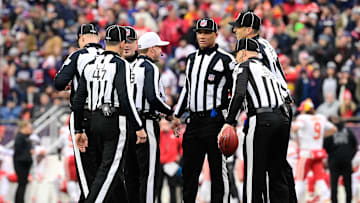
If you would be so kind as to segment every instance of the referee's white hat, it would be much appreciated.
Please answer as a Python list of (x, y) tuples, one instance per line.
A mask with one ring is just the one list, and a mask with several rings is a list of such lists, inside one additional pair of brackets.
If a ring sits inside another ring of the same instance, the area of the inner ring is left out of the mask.
[(165, 46), (169, 45), (169, 42), (167, 41), (162, 41), (158, 35), (154, 32), (147, 32), (140, 37), (138, 41), (138, 46), (139, 50), (157, 46)]

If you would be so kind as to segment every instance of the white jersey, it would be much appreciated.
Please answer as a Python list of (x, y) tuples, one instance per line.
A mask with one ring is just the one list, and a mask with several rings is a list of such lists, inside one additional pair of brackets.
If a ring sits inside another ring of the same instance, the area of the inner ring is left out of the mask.
[(334, 127), (332, 123), (327, 120), (325, 116), (316, 114), (317, 115), (304, 114), (300, 114), (296, 119), (296, 120), (293, 125), (295, 125), (299, 127), (297, 134), (298, 139), (299, 143), (299, 147), (301, 151), (306, 150), (317, 150), (322, 149), (323, 145), (324, 136), (324, 132)]

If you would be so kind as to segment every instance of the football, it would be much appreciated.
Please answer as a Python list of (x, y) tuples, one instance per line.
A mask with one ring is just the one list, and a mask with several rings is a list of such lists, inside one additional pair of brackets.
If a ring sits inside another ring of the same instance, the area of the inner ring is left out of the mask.
[(218, 144), (221, 151), (226, 157), (233, 155), (237, 149), (238, 145), (238, 137), (233, 127), (228, 127), (224, 129), (221, 134), (221, 137)]

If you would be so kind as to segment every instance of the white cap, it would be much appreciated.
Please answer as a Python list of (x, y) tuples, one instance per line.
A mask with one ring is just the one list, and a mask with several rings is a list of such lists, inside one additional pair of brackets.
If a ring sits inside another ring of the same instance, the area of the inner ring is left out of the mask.
[(144, 49), (145, 49), (156, 46), (164, 46), (169, 45), (169, 42), (167, 41), (162, 41), (158, 35), (154, 32), (147, 32), (140, 37), (138, 41), (138, 46), (139, 50)]

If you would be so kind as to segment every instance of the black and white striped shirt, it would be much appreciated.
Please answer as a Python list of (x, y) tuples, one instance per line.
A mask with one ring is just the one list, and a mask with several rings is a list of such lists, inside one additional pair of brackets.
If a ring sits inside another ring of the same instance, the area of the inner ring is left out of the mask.
[[(261, 58), (266, 67), (268, 67), (271, 71), (278, 79), (284, 87), (287, 87), (287, 84), (284, 72), (282, 67), (279, 61), (278, 56), (275, 50), (268, 41), (262, 38), (257, 35), (257, 36), (253, 38), (253, 39), (257, 40), (260, 46), (261, 56)], [(290, 92), (287, 88), (288, 95), (290, 95)]]
[(187, 108), (192, 112), (200, 112), (209, 111), (215, 109), (226, 109), (229, 102), (229, 96), (231, 92), (232, 82), (232, 73), (235, 62), (234, 57), (230, 54), (224, 51), (216, 45), (215, 47), (204, 50), (198, 50), (187, 57), (186, 68), (186, 82), (180, 95), (175, 113), (176, 118), (181, 116)]
[(249, 60), (243, 63), (237, 65), (234, 71), (234, 82), (232, 92), (232, 98), (229, 105), (228, 116), (226, 122), (231, 124), (235, 123), (239, 114), (244, 109), (248, 112), (252, 112), (257, 109), (262, 108), (276, 108), (281, 106), (284, 102), (287, 95), (286, 92), (286, 87), (283, 86), (281, 82), (263, 63), (259, 58), (250, 58)]
[(70, 104), (72, 105), (75, 92), (78, 87), (79, 80), (83, 71), (84, 67), (91, 61), (95, 59), (95, 57), (102, 53), (104, 50), (100, 44), (93, 43), (89, 43), (82, 49), (76, 51), (71, 54), (67, 58), (64, 62), (62, 67), (59, 71), (54, 79), (55, 87), (58, 91), (64, 90), (68, 84), (72, 81), (71, 85)]
[(160, 83), (159, 70), (157, 66), (156, 66), (151, 58), (143, 55), (140, 55), (137, 60), (137, 61), (134, 65), (133, 69), (135, 74), (135, 86), (134, 90), (135, 102), (137, 110), (141, 113), (155, 113), (160, 112), (169, 115), (171, 115), (173, 112), (170, 106), (169, 106), (164, 102), (165, 98), (163, 87), (161, 81)]
[(120, 57), (117, 53), (110, 51), (105, 51), (94, 60), (88, 63), (84, 70), (76, 93), (74, 99), (72, 109), (75, 113), (75, 129), (81, 128), (81, 124), (76, 124), (77, 121), (81, 120), (86, 99), (88, 102), (88, 107), (90, 111), (100, 110), (103, 104), (110, 104), (110, 106), (120, 108), (120, 112), (125, 113), (138, 123), (136, 126), (140, 128), (143, 125), (137, 113), (133, 98), (132, 87), (130, 80), (130, 76), (131, 72), (129, 63)]

